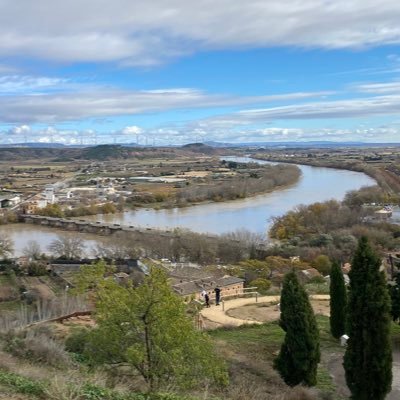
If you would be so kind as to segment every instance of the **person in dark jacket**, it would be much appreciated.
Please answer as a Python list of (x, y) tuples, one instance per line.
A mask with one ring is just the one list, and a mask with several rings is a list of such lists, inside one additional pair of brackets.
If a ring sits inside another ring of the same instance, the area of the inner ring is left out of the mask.
[(215, 294), (216, 305), (219, 305), (220, 301), (220, 297), (221, 289), (218, 287), (217, 286), (214, 290)]
[(209, 308), (210, 306), (209, 299), (210, 301), (209, 296), (207, 292), (204, 296), (206, 307)]

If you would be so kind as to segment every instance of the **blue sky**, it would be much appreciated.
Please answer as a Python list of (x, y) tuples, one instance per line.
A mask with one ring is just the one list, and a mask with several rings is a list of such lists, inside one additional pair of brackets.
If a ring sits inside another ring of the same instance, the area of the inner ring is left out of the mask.
[(181, 144), (195, 141), (248, 142), (306, 141), (317, 140), (379, 142), (400, 142), (400, 2), (391, 0), (314, 0), (288, 0), (284, 2), (252, 0), (200, 0), (116, 0), (112, 2), (101, 0), (43, 0), (39, 2), (0, 0), (0, 143), (14, 143), (27, 141), (56, 142), (68, 144), (121, 143), (138, 142), (142, 144)]

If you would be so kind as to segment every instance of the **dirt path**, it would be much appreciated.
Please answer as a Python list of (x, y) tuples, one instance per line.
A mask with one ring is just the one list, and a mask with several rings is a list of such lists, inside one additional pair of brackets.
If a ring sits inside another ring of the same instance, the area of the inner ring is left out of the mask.
[[(334, 354), (331, 358), (327, 363), (328, 370), (337, 388), (338, 393), (345, 397), (349, 397), (350, 393), (347, 387), (345, 376), (345, 372), (343, 366), (343, 354)], [(400, 349), (394, 348), (393, 355), (393, 361), (392, 374), (393, 372), (392, 388), (391, 392), (387, 395), (386, 400), (396, 400), (400, 399)]]
[[(229, 300), (218, 306), (213, 305), (209, 308), (205, 308), (200, 312), (204, 320), (205, 318), (205, 328), (209, 328), (211, 329), (218, 326), (238, 326), (246, 324), (261, 324), (262, 322), (251, 318), (245, 319), (241, 318), (237, 318), (227, 314), (228, 311), (251, 304), (256, 304), (256, 297), (250, 298), (241, 298)], [(262, 296), (257, 298), (257, 303), (279, 303), (280, 299), (280, 296)], [(329, 295), (315, 295), (310, 297), (311, 299), (320, 300), (329, 300)], [(207, 321), (211, 321), (211, 324), (207, 323)]]

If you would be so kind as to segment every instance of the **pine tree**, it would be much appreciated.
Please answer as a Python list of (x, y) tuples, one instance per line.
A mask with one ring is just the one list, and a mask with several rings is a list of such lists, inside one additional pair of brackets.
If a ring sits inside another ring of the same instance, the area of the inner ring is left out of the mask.
[(332, 265), (330, 276), (330, 326), (331, 332), (333, 337), (338, 338), (345, 333), (346, 317), (346, 309), (347, 297), (346, 288), (342, 271), (338, 263), (334, 262)]
[(285, 275), (281, 298), (281, 315), (280, 324), (282, 328), (286, 333), (284, 341), (281, 347), (280, 353), (276, 359), (274, 365), (286, 383), (291, 386), (295, 386), (301, 384), (312, 386), (316, 384), (317, 367), (320, 360), (319, 335), (318, 329), (313, 311), (306, 292), (298, 280), (294, 272)]
[(344, 365), (347, 384), (352, 394), (352, 399), (359, 400), (384, 400), (391, 388), (392, 374), (392, 354), (390, 338), (390, 302), (384, 274), (379, 270), (381, 262), (379, 258), (369, 245), (367, 238), (364, 237), (360, 239), (353, 261), (350, 275), (350, 289), (348, 305), (348, 330), (349, 338), (344, 360)]

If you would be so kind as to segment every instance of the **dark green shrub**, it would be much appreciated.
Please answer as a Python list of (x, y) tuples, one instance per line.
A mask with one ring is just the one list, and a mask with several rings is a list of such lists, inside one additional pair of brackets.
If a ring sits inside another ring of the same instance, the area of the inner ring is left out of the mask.
[(66, 351), (82, 355), (84, 353), (87, 340), (89, 334), (89, 330), (85, 328), (78, 328), (80, 329), (75, 329), (67, 338), (65, 342), (65, 347)]

